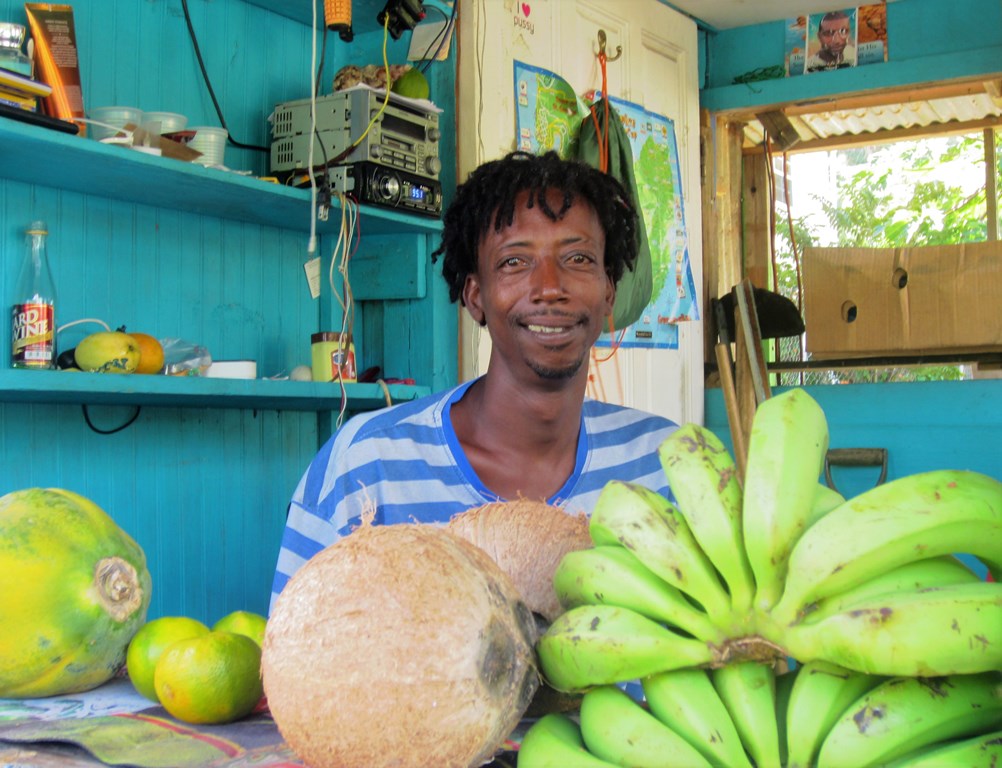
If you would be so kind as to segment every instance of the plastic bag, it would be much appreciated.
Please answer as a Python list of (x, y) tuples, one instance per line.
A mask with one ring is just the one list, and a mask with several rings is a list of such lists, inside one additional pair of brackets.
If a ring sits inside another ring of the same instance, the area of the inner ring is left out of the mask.
[(164, 350), (165, 374), (175, 376), (205, 376), (212, 361), (211, 355), (205, 347), (180, 339), (167, 338), (159, 340)]

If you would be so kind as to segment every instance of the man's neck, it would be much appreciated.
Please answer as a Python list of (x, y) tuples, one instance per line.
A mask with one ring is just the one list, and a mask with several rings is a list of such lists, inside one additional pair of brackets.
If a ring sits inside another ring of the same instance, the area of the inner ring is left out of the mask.
[(459, 402), (453, 405), (451, 417), (453, 427), (468, 460), (486, 487), (505, 498), (521, 496), (546, 499), (556, 493), (571, 475), (576, 464), (585, 381), (568, 381), (561, 387), (520, 388), (512, 386), (505, 380), (486, 376), (475, 383)]

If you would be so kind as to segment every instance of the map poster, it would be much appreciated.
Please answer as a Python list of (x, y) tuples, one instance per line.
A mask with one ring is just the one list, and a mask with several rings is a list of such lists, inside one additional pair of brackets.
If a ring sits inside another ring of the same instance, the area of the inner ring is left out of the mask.
[(553, 148), (562, 157), (567, 157), (581, 120), (588, 114), (588, 107), (578, 97), (569, 83), (554, 73), (516, 60), (514, 66), (516, 101), (517, 150), (537, 154)]
[[(630, 141), (639, 196), (638, 202), (646, 226), (652, 260), (653, 286), (652, 299), (638, 321), (627, 328), (600, 337), (596, 346), (613, 347), (679, 348), (677, 322), (699, 319), (695, 288), (689, 258), (677, 144), (673, 120), (632, 103), (610, 96), (610, 104), (617, 110)], [(515, 61), (515, 74), (517, 147), (522, 150), (536, 153), (553, 148), (566, 157), (581, 120), (588, 114), (585, 102), (576, 95), (568, 83), (554, 73)], [(599, 98), (602, 94), (590, 93), (587, 104)]]
[(785, 62), (787, 77), (885, 62), (888, 57), (886, 3), (865, 5), (794, 17), (787, 20), (785, 30)]

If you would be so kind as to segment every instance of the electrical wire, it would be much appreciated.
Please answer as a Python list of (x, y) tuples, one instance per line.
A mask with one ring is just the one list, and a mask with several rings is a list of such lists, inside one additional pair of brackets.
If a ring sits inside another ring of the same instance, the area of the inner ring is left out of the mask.
[[(313, 177), (317, 171), (323, 171), (325, 177), (324, 184), (327, 183), (326, 170), (339, 164), (353, 152), (362, 142), (383, 114), (388, 104), (390, 95), (390, 71), (387, 53), (389, 14), (386, 14), (383, 27), (384, 32), (382, 50), (382, 54), (386, 83), (384, 97), (379, 109), (373, 115), (365, 129), (357, 139), (339, 154), (328, 160), (322, 141), (320, 146), (324, 152), (324, 161), (322, 165), (315, 165), (311, 151), (308, 163), (310, 182), (313, 183)], [(316, 137), (315, 117), (311, 116), (312, 124), (312, 133)], [(315, 100), (314, 107), (311, 111), (315, 116)]]
[(94, 432), (101, 435), (110, 435), (122, 431), (134, 423), (139, 417), (141, 410), (141, 406), (136, 406), (135, 411), (129, 419), (119, 426), (107, 430), (96, 427), (91, 420), (87, 404), (81, 406), (86, 425)]
[[(359, 146), (382, 115), (388, 104), (391, 87), (390, 72), (387, 54), (389, 14), (385, 14), (383, 27), (384, 31), (382, 49), (382, 54), (385, 76), (384, 99), (380, 108), (373, 116), (363, 132), (353, 143), (345, 153), (345, 156)], [(340, 161), (338, 157), (334, 162)]]
[(269, 147), (243, 143), (234, 139), (227, 125), (210, 80), (203, 60), (197, 38), (192, 23), (187, 0), (181, 0), (183, 12), (190, 39), (202, 74), (203, 79), (219, 120), (221, 127), (227, 130), (227, 140), (231, 145), (241, 148), (264, 152), (271, 152)]
[[(442, 39), (443, 35), (448, 28), (448, 23), (451, 17), (441, 9), (434, 6), (428, 6), (433, 10), (442, 16), (442, 18), (445, 23), (443, 27), (435, 36), (417, 60), (425, 62), (425, 66), (421, 68), (422, 72), (426, 71), (427, 67), (430, 63), (429, 56), (433, 47)], [(441, 45), (436, 50), (435, 56), (441, 49)]]
[[(476, 58), (476, 67), (478, 86), (477, 92), (478, 106), (476, 132), (479, 152), (477, 157), (485, 159), (486, 149), (483, 139), (483, 133), (481, 129), (483, 125), (484, 99), (484, 89), (483, 84), (484, 62), (486, 43), (486, 17), (483, 5), (478, 5), (476, 11), (477, 15), (476, 22), (477, 35)], [(481, 30), (481, 20), (483, 20), (483, 27)]]
[(789, 154), (783, 151), (784, 185), (784, 193), (792, 254), (796, 273), (797, 291), (797, 306), (799, 311), (803, 314), (803, 281), (800, 255), (798, 249), (798, 244), (794, 229), (793, 222), (789, 181)]
[[(319, 93), (319, 89), (323, 71), (325, 64), (325, 57), (327, 40), (328, 28), (325, 23), (322, 33), (320, 61), (318, 65), (314, 56), (312, 63), (313, 68), (316, 73), (313, 86), (313, 94), (315, 98)], [(314, 48), (315, 51), (315, 41), (317, 29), (317, 14), (316, 7), (314, 4), (313, 15), (313, 26)]]
[[(340, 194), (341, 222), (338, 238), (333, 250), (328, 276), (328, 281), (333, 295), (342, 309), (342, 320), (339, 332), (338, 347), (342, 356), (342, 363), (346, 358), (352, 341), (354, 317), (354, 303), (348, 271), (348, 267), (351, 259), (357, 249), (361, 234), (359, 224), (359, 206), (357, 202), (344, 194)], [(335, 426), (340, 429), (346, 414), (348, 400), (343, 375), (338, 375), (338, 381), (341, 392), (339, 411)], [(335, 269), (340, 276), (343, 295), (339, 292), (335, 278)]]
[(764, 145), (768, 200), (767, 217), (769, 236), (769, 260), (773, 290), (778, 292), (779, 288), (778, 271), (775, 242), (776, 236), (776, 223), (775, 204), (777, 196), (771, 144), (768, 134), (766, 134), (763, 144)]
[[(421, 73), (426, 73), (430, 66), (435, 61), (448, 40), (452, 32), (459, 0), (453, 0), (452, 7), (448, 18), (441, 9), (431, 6), (435, 10), (442, 14), (443, 18), (446, 18), (446, 24), (436, 37), (432, 41), (422, 56), (425, 61), (424, 66), (420, 68)], [(428, 53), (431, 48), (441, 38), (434, 53), (429, 58)]]
[[(798, 251), (798, 244), (794, 229), (793, 222), (790, 185), (789, 184), (789, 154), (783, 151), (784, 193), (789, 234), (796, 275), (797, 298), (796, 302), (799, 313), (803, 316), (803, 281), (800, 255)], [(796, 349), (796, 358), (799, 362), (804, 360), (804, 350), (802, 338), (798, 338)], [(796, 373), (798, 383), (802, 386), (805, 380), (804, 371), (800, 371)]]
[[(311, 48), (311, 76), (315, 78), (310, 89), (310, 138), (308, 150), (308, 167), (312, 169), (313, 165), (315, 141), (311, 139), (316, 133), (316, 114), (317, 92), (320, 74), (317, 70), (317, 28), (318, 16), (316, 3), (312, 3)], [(315, 176), (311, 171), (309, 175), (310, 197), (310, 233), (307, 248), (308, 257), (312, 259), (317, 249), (318, 188)]]

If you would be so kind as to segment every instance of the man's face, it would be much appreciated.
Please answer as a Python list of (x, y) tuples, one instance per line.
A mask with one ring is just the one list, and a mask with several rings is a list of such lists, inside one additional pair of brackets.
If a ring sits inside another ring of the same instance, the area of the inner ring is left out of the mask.
[[(489, 230), (479, 244), (477, 274), (468, 276), (463, 295), (465, 304), (477, 322), (486, 321), (492, 340), (491, 367), (502, 365), (516, 378), (529, 372), (547, 380), (570, 379), (583, 369), (590, 350), (602, 331), (604, 320), (611, 312), (616, 291), (604, 265), (605, 235), (591, 206), (578, 198), (562, 219), (553, 222), (537, 208), (526, 209), (527, 192), (517, 196), (513, 224), (499, 232)], [(553, 208), (558, 209), (562, 195), (552, 191), (547, 194)]]
[(824, 20), (820, 23), (819, 30), (819, 39), (823, 50), (828, 51), (837, 56), (843, 52), (847, 44), (849, 33), (849, 18), (843, 18), (841, 19)]

